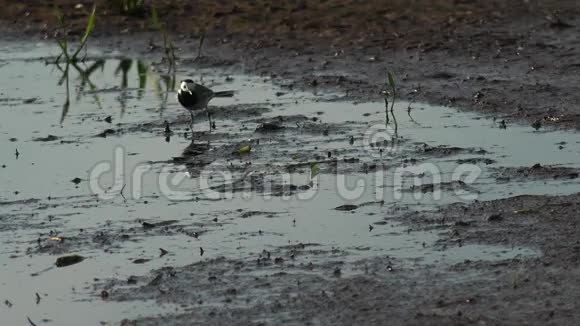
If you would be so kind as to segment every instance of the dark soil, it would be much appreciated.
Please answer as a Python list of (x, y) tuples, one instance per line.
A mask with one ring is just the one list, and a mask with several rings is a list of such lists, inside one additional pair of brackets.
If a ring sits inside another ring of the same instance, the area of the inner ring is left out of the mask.
[[(288, 87), (337, 89), (345, 92), (353, 99), (377, 99), (385, 86), (386, 70), (393, 71), (397, 77), (400, 97), (410, 100), (424, 101), (487, 113), (505, 121), (526, 121), (536, 127), (556, 126), (580, 128), (578, 84), (579, 56), (580, 8), (575, 0), (525, 2), (428, 0), (409, 3), (401, 0), (385, 2), (377, 0), (362, 2), (348, 0), (318, 1), (296, 1), (280, 4), (253, 2), (227, 2), (199, 1), (194, 4), (176, 5), (174, 1), (155, 0), (147, 3), (157, 9), (168, 31), (174, 35), (179, 57), (183, 62), (199, 65), (222, 65), (242, 63), (256, 74), (266, 74), (291, 82)], [(77, 1), (60, 0), (49, 3), (38, 1), (20, 2), (0, 1), (3, 9), (0, 18), (5, 37), (18, 37), (23, 33), (31, 37), (49, 38), (58, 35), (53, 3), (62, 8), (71, 36), (82, 34), (90, 6), (88, 2), (76, 10)], [(149, 9), (135, 15), (123, 15), (108, 2), (98, 1), (98, 17), (94, 37), (104, 37), (135, 52), (160, 51), (160, 35), (142, 34), (151, 31)], [(207, 34), (202, 60), (193, 61), (201, 33)], [(97, 23), (106, 19), (107, 24)]]

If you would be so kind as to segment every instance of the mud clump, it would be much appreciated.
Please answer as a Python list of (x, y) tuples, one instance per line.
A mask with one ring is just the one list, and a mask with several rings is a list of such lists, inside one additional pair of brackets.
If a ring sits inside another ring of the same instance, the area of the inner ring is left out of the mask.
[(455, 181), (447, 182), (436, 184), (431, 183), (419, 185), (413, 185), (408, 188), (403, 190), (403, 192), (409, 192), (414, 193), (418, 192), (423, 193), (431, 193), (436, 191), (455, 192), (462, 191), (466, 191), (476, 193), (478, 191), (464, 182), (459, 180)]
[(483, 149), (469, 148), (465, 148), (443, 145), (433, 146), (423, 143), (416, 146), (416, 152), (420, 153), (427, 154), (433, 157), (444, 157), (457, 155), (462, 154), (474, 154), (483, 155), (488, 153)]
[(45, 137), (42, 137), (34, 138), (33, 141), (38, 142), (46, 142), (55, 141), (59, 139), (59, 137), (53, 135), (49, 135)]
[(494, 175), (497, 180), (502, 182), (517, 181), (535, 180), (558, 179), (577, 179), (580, 175), (580, 169), (560, 166), (553, 166), (549, 165), (543, 166), (539, 164), (536, 164), (530, 167), (500, 167), (494, 169)]
[(305, 191), (311, 188), (309, 185), (302, 185), (286, 184), (281, 181), (272, 180), (260, 175), (252, 175), (247, 178), (237, 180), (231, 183), (218, 185), (219, 186), (212, 187), (212, 189), (222, 193), (234, 192), (243, 192), (250, 191), (260, 193), (267, 193), (273, 196), (289, 196), (294, 194), (298, 191)]
[(267, 218), (273, 218), (280, 214), (279, 212), (275, 212), (257, 211), (248, 211), (241, 214), (240, 217), (244, 219), (256, 216), (263, 216)]
[(105, 130), (95, 135), (95, 137), (98, 137), (105, 138), (109, 136), (114, 135), (118, 133), (116, 130), (110, 129), (105, 129)]
[(255, 131), (261, 133), (271, 132), (278, 131), (284, 129), (284, 126), (282, 125), (278, 122), (263, 122), (258, 125)]
[(355, 210), (359, 207), (358, 205), (346, 204), (334, 208), (335, 210), (342, 211), (351, 211)]
[(60, 268), (60, 267), (64, 267), (80, 263), (81, 262), (85, 259), (83, 256), (77, 255), (71, 255), (67, 256), (59, 257), (56, 261), (55, 265)]
[(457, 163), (460, 164), (478, 164), (482, 163), (486, 165), (489, 165), (497, 163), (497, 161), (489, 158), (470, 158), (466, 159), (461, 159), (457, 160)]

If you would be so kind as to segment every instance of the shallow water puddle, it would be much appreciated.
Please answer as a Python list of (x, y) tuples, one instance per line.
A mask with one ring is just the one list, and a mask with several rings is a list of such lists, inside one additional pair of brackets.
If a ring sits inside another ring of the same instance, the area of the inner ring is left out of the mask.
[[(442, 250), (436, 247), (438, 232), (407, 232), (407, 228), (388, 220), (411, 209), (432, 209), (449, 202), (492, 199), (521, 194), (564, 194), (578, 191), (577, 179), (524, 179), (499, 184), (493, 168), (559, 164), (576, 168), (580, 145), (575, 134), (560, 132), (535, 132), (530, 127), (510, 125), (503, 131), (490, 120), (447, 108), (415, 104), (410, 117), (406, 115), (408, 103), (397, 103), (399, 142), (395, 142), (392, 128), (384, 129), (383, 103), (356, 104), (334, 101), (334, 96), (291, 92), (273, 85), (266, 79), (205, 69), (199, 73), (216, 89), (237, 89), (236, 97), (212, 101), (217, 128), (210, 136), (204, 114), (196, 118), (194, 147), (186, 135), (189, 115), (174, 101), (175, 76), (165, 74), (162, 68), (108, 53), (102, 61), (98, 56), (68, 71), (70, 107), (66, 108), (66, 79), (58, 86), (64, 72), (45, 62), (56, 50), (43, 44), (11, 47), (12, 52), (0, 54), (0, 153), (0, 244), (0, 291), (13, 306), (1, 305), (0, 312), (10, 323), (19, 324), (29, 315), (33, 320), (51, 319), (57, 324), (76, 324), (80, 321), (116, 321), (142, 313), (151, 314), (176, 307), (150, 307), (154, 304), (107, 304), (92, 287), (94, 279), (142, 275), (155, 268), (180, 265), (217, 257), (253, 257), (265, 250), (285, 254), (289, 245), (310, 244), (312, 249), (296, 259), (301, 262), (334, 260), (347, 261), (382, 255), (424, 264), (452, 264), (468, 260), (498, 260), (542, 254), (532, 249), (469, 245)], [(88, 258), (83, 263), (60, 269), (51, 267), (58, 256), (75, 252)], [(260, 133), (254, 130), (262, 122), (277, 124), (283, 129)], [(174, 133), (167, 140), (163, 121), (168, 120)], [(245, 145), (253, 146), (250, 153), (234, 153)], [(54, 234), (66, 238), (62, 243), (49, 240)], [(427, 183), (442, 184), (440, 194)], [(37, 306), (33, 295), (41, 293), (41, 301)], [(169, 251), (161, 258), (159, 248)]]

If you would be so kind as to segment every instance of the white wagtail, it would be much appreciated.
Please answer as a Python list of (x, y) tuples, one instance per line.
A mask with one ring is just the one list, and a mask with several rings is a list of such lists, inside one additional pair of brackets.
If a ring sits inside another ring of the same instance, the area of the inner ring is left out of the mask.
[(193, 134), (193, 126), (194, 114), (192, 112), (205, 109), (207, 113), (211, 133), (212, 127), (211, 116), (207, 107), (209, 102), (215, 97), (231, 97), (234, 95), (235, 91), (223, 91), (215, 92), (204, 86), (197, 84), (190, 79), (186, 79), (180, 82), (180, 86), (177, 95), (178, 102), (191, 113), (191, 124), (190, 126)]

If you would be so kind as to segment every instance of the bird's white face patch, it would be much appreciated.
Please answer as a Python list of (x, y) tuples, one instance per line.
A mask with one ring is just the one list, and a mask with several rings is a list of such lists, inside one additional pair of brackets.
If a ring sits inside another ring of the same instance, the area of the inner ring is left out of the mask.
[(180, 92), (187, 92), (191, 94), (193, 92), (191, 91), (194, 87), (194, 85), (193, 83), (185, 82), (187, 81), (182, 81), (180, 85)]

